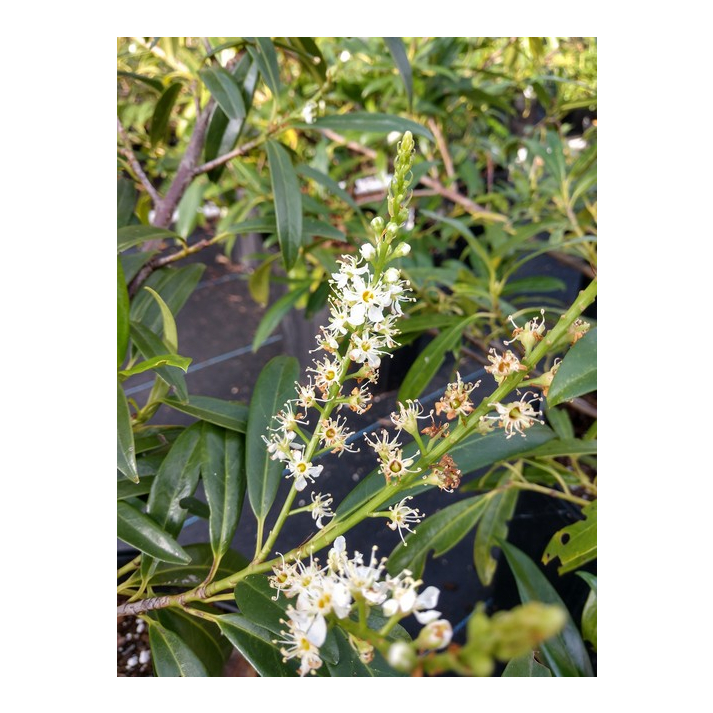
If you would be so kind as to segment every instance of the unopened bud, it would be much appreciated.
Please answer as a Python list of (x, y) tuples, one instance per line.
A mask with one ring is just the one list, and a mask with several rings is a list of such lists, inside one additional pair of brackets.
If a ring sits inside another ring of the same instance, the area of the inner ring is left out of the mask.
[(399, 228), (398, 224), (393, 222), (389, 222), (386, 226), (386, 235), (388, 239), (393, 239), (397, 235)]
[(392, 253), (393, 257), (403, 257), (409, 254), (411, 250), (411, 246), (407, 243), (403, 242), (398, 244)]
[(372, 220), (370, 224), (372, 229), (377, 236), (380, 237), (384, 229), (384, 221), (382, 217), (377, 216)]
[(386, 270), (383, 276), (384, 281), (388, 284), (392, 284), (397, 282), (400, 278), (400, 270), (394, 267), (391, 267)]
[(392, 644), (387, 653), (387, 660), (390, 666), (398, 671), (405, 672), (410, 672), (413, 668), (416, 662), (416, 654), (412, 647), (404, 641), (397, 641)]
[(368, 262), (372, 260), (376, 254), (375, 248), (369, 243), (364, 243), (360, 248), (360, 252), (363, 258)]
[(431, 622), (424, 626), (416, 640), (416, 644), (421, 651), (440, 649), (446, 647), (450, 642), (452, 638), (453, 632), (451, 624), (446, 620), (441, 619)]

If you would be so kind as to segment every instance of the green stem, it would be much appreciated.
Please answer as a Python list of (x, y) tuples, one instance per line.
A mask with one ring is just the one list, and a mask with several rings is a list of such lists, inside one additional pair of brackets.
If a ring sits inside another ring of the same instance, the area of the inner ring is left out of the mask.
[(511, 487), (537, 492), (553, 497), (561, 499), (583, 506), (589, 505), (591, 501), (575, 496), (574, 495), (528, 482), (529, 481), (511, 481), (510, 486)]
[(138, 568), (140, 564), (141, 559), (141, 555), (139, 555), (128, 563), (122, 567), (117, 571), (117, 578), (118, 578)]

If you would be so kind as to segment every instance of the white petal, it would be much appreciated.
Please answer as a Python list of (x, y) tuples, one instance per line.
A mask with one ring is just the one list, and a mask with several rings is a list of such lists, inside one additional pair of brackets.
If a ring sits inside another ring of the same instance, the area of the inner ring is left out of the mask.
[(441, 613), (435, 610), (431, 610), (429, 611), (415, 611), (414, 615), (418, 622), (422, 624), (426, 624), (437, 619)]
[(438, 588), (434, 586), (429, 586), (419, 595), (417, 601), (420, 606), (419, 608), (426, 609), (432, 609), (437, 605), (440, 592)]
[(398, 608), (398, 603), (395, 599), (390, 599), (385, 602), (382, 606), (383, 613), (388, 617), (392, 616), (397, 612)]
[(319, 647), (324, 643), (327, 632), (327, 627), (325, 619), (321, 614), (317, 614), (312, 625), (306, 633), (307, 639), (313, 644)]

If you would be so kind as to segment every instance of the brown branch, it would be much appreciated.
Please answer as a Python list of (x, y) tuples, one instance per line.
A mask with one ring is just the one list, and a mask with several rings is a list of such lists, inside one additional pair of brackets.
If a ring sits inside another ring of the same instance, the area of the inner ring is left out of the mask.
[(447, 176), (452, 179), (455, 175), (453, 163), (441, 131), (435, 120), (432, 117), (428, 119), (428, 126), (435, 138), (438, 150), (442, 157)]
[(117, 116), (117, 128), (123, 144), (119, 149), (126, 158), (138, 179), (150, 196), (155, 206), (161, 201), (161, 197), (155, 187), (153, 186), (143, 170), (131, 147), (131, 144), (125, 129)]
[[(263, 136), (257, 138), (238, 147), (227, 153), (201, 165), (194, 167), (192, 176), (196, 176), (210, 171), (217, 167), (226, 163), (232, 159), (243, 155), (265, 141), (268, 136)], [(271, 135), (279, 130), (276, 128), (267, 135)], [(279, 129), (284, 128), (280, 125)]]
[(320, 129), (326, 137), (340, 144), (345, 146), (351, 150), (361, 154), (373, 160), (377, 158), (377, 152), (356, 142), (350, 141), (339, 134), (329, 129)]
[(419, 182), (433, 189), (436, 193), (461, 206), (469, 213), (475, 217), (486, 217), (492, 220), (507, 222), (507, 218), (500, 214), (491, 212), (486, 209), (455, 190), (447, 188), (438, 181), (424, 175)]

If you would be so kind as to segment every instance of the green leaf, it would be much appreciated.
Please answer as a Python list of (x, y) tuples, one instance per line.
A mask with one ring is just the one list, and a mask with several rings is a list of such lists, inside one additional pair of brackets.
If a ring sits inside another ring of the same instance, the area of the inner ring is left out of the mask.
[[(196, 287), (205, 269), (205, 264), (193, 264), (175, 269), (164, 269), (151, 275), (147, 284), (159, 293), (173, 315), (177, 316), (180, 310)], [(130, 313), (131, 319), (142, 324), (154, 333), (159, 333), (163, 322), (161, 312), (158, 305), (148, 292), (142, 290), (132, 302)]]
[(299, 164), (296, 168), (297, 173), (302, 176), (313, 180), (321, 185), (328, 191), (342, 200), (359, 213), (360, 209), (356, 202), (348, 192), (341, 188), (337, 182), (327, 175), (308, 165), (304, 164)]
[[(219, 628), (214, 624), (204, 619), (200, 619), (179, 609), (168, 608), (157, 610), (150, 615), (157, 620), (165, 628), (173, 632), (193, 651), (203, 664), (209, 676), (216, 677), (222, 676), (224, 664), (233, 648), (221, 634)], [(196, 606), (194, 602), (191, 606)]]
[(402, 77), (407, 94), (409, 111), (412, 111), (413, 93), (413, 82), (411, 65), (410, 65), (402, 38), (398, 37), (384, 37), (385, 42), (397, 68)]
[(349, 643), (347, 636), (340, 628), (333, 629), (338, 649), (338, 663), (324, 662), (331, 677), (395, 677), (403, 675), (397, 672), (388, 665), (379, 652), (375, 652), (373, 661), (367, 665), (362, 662), (357, 653)]
[(277, 228), (277, 233), (284, 264), (287, 271), (291, 270), (297, 259), (302, 240), (302, 201), (299, 183), (287, 150), (281, 144), (269, 139), (266, 144), (275, 209)]
[(161, 312), (163, 323), (163, 340), (173, 354), (177, 354), (178, 348), (178, 339), (176, 323), (169, 307), (155, 290), (148, 286), (143, 287), (154, 299), (157, 303)]
[(434, 549), (434, 557), (441, 556), (452, 548), (476, 525), (486, 509), (489, 499), (493, 496), (489, 493), (462, 500), (447, 507), (422, 521), (413, 534), (408, 535), (405, 543), (399, 543), (389, 557), (388, 570), (393, 574), (408, 568), (417, 579), (422, 576), (428, 552)]
[(202, 203), (203, 195), (206, 187), (204, 183), (200, 181), (194, 180), (188, 187), (180, 201), (177, 208), (178, 216), (176, 223), (176, 230), (179, 235), (186, 239), (191, 235), (197, 226), (199, 215), (199, 209)]
[(121, 177), (117, 179), (117, 229), (127, 226), (131, 221), (133, 217), (134, 207), (136, 203), (136, 191), (133, 182), (125, 178)]
[(248, 286), (252, 299), (261, 306), (266, 307), (269, 301), (270, 287), (270, 277), (272, 268), (272, 264), (280, 255), (274, 254), (259, 265), (250, 275), (248, 279)]
[(277, 56), (273, 43), (268, 37), (255, 37), (256, 46), (248, 47), (248, 51), (258, 66), (265, 82), (274, 96), (277, 97), (281, 93), (282, 87)]
[(586, 601), (583, 611), (581, 625), (583, 638), (592, 644), (594, 651), (597, 651), (597, 577), (590, 573), (582, 572), (575, 573), (587, 582), (591, 590)]
[(117, 391), (117, 468), (121, 473), (134, 482), (138, 482), (139, 478), (136, 461), (134, 439), (129, 408), (124, 391), (120, 382), (118, 382)]
[(182, 498), (179, 504), (184, 509), (193, 516), (206, 520), (208, 520), (210, 516), (210, 508), (204, 501), (192, 496), (187, 496), (189, 497)]
[(474, 561), (479, 579), (483, 585), (489, 586), (492, 582), (498, 563), (491, 553), (500, 540), (506, 540), (508, 533), (508, 523), (512, 519), (518, 499), (518, 489), (507, 487), (512, 478), (509, 472), (502, 476), (498, 484), (498, 490), (494, 492), (487, 505), (478, 525), (474, 543)]
[(346, 239), (345, 233), (324, 221), (314, 219), (305, 217), (303, 219), (303, 243), (307, 244), (304, 237), (314, 236), (327, 238), (332, 240), (343, 241)]
[(246, 109), (240, 86), (233, 76), (227, 71), (221, 67), (207, 67), (199, 72), (200, 77), (222, 110), (230, 119), (237, 120), (244, 119), (246, 115)]
[(149, 137), (152, 146), (156, 145), (165, 139), (172, 110), (176, 100), (181, 90), (182, 86), (181, 82), (175, 82), (164, 91), (156, 104), (151, 122)]
[(573, 439), (569, 440), (553, 439), (544, 444), (522, 454), (523, 457), (531, 458), (538, 457), (551, 457), (589, 455), (597, 453), (597, 440), (587, 440)]
[(304, 67), (312, 73), (317, 82), (322, 83), (325, 81), (327, 68), (326, 62), (314, 39), (310, 37), (291, 37), (286, 39), (288, 43), (298, 51), (300, 60)]
[(146, 618), (149, 625), (149, 636), (154, 674), (160, 677), (206, 677), (208, 674), (203, 664), (193, 651), (177, 634), (161, 625), (150, 618)]
[(410, 334), (416, 332), (423, 332), (429, 329), (441, 329), (453, 326), (457, 318), (450, 315), (424, 314), (400, 319), (398, 323), (401, 334)]
[(129, 225), (118, 229), (117, 234), (117, 252), (120, 253), (136, 245), (152, 240), (167, 238), (181, 239), (179, 236), (171, 230), (144, 225)]
[(117, 502), (117, 537), (130, 546), (155, 558), (166, 562), (186, 564), (190, 562), (189, 556), (174, 538), (157, 525), (155, 521), (125, 501), (121, 500)]
[[(544, 642), (539, 647), (546, 664), (556, 676), (594, 676), (591, 663), (578, 629), (567, 612), (567, 622), (562, 632)], [(560, 597), (534, 562), (521, 551), (505, 541), (501, 541), (500, 544), (515, 578), (521, 602), (536, 601), (560, 606), (566, 613), (566, 608)]]
[[(122, 477), (117, 480), (117, 500), (121, 500), (140, 497), (149, 493), (154, 477), (153, 475), (145, 475), (141, 474), (140, 482), (136, 483), (129, 481)], [(141, 468), (140, 463), (146, 459), (141, 458), (137, 463), (137, 467)]]
[(278, 326), (282, 319), (299, 300), (309, 289), (309, 284), (294, 288), (278, 299), (266, 312), (257, 327), (252, 345), (252, 351), (256, 352)]
[(280, 631), (285, 629), (285, 625), (280, 623), (281, 619), (286, 619), (286, 598), (283, 593), (275, 602), (276, 590), (270, 586), (267, 576), (258, 574), (248, 576), (239, 582), (234, 591), (235, 601), (241, 613), (246, 616), (249, 620), (275, 634), (279, 635)]
[(163, 403), (179, 411), (219, 426), (241, 433), (246, 433), (248, 409), (245, 404), (238, 402), (232, 402), (206, 396), (191, 395), (186, 401), (182, 402), (170, 397), (162, 399)]
[(560, 575), (576, 569), (597, 558), (597, 502), (596, 500), (583, 507), (582, 513), (586, 518), (558, 531), (552, 538), (546, 548), (542, 560), (546, 565), (557, 556), (561, 563), (557, 570)]
[(120, 259), (117, 256), (117, 367), (120, 367), (125, 358), (129, 339), (129, 313), (130, 303), (124, 273)]
[(216, 621), (222, 632), (261, 676), (266, 677), (297, 677), (295, 660), (283, 663), (279, 645), (273, 644), (274, 633), (255, 624), (245, 617), (239, 614), (228, 614), (217, 617)]
[(299, 363), (295, 357), (278, 356), (269, 361), (259, 375), (250, 404), (246, 441), (246, 456), (247, 486), (250, 503), (256, 517), (260, 520), (264, 520), (275, 498), (284, 467), (280, 461), (271, 460), (261, 436), (268, 435), (268, 429), (272, 424), (273, 417), (283, 408), (288, 399), (293, 398), (295, 393), (295, 383), (299, 377)]
[(404, 132), (408, 130), (431, 141), (435, 141), (431, 132), (425, 127), (415, 121), (394, 115), (375, 112), (354, 112), (347, 114), (319, 117), (311, 124), (299, 124), (294, 126), (305, 129), (330, 129), (339, 133), (350, 132), (387, 134), (393, 131)]
[(137, 364), (130, 369), (124, 370), (118, 372), (120, 378), (124, 379), (137, 374), (163, 366), (171, 366), (179, 368), (186, 372), (192, 360), (191, 358), (184, 357), (174, 354), (161, 354), (153, 357)]
[(558, 409), (547, 403), (545, 413), (549, 424), (561, 440), (574, 440), (574, 429), (566, 409)]
[(163, 85), (161, 81), (157, 79), (136, 73), (126, 71), (118, 70), (117, 73), (118, 76), (123, 76), (134, 79), (143, 83), (158, 92), (163, 92)]
[(447, 352), (453, 349), (459, 341), (464, 330), (469, 323), (473, 321), (473, 316), (468, 316), (442, 332), (428, 344), (415, 360), (404, 378), (398, 393), (398, 400), (404, 402), (409, 399), (415, 399), (420, 396), (425, 388), (435, 376), (443, 363)]
[(537, 662), (534, 658), (534, 653), (530, 652), (519, 657), (512, 659), (507, 665), (502, 673), (502, 677), (552, 677), (551, 671), (545, 666)]
[(549, 405), (553, 406), (576, 397), (597, 390), (597, 331), (596, 327), (590, 330), (569, 349), (561, 363), (550, 386), (547, 399)]
[[(151, 579), (152, 586), (169, 586), (194, 587), (205, 581), (213, 563), (213, 555), (211, 547), (208, 543), (185, 545), (184, 550), (192, 558), (189, 565), (178, 565), (159, 562)], [(216, 581), (225, 578), (243, 569), (249, 564), (248, 560), (234, 550), (229, 550), (223, 557), (215, 574)]]
[[(155, 369), (158, 376), (175, 389), (178, 399), (185, 401), (188, 397), (187, 386), (181, 368), (185, 372), (191, 360), (183, 357), (167, 354), (168, 346), (153, 332), (138, 322), (131, 322), (130, 327), (131, 339), (138, 350), (144, 357), (151, 368)], [(173, 358), (179, 359), (178, 365), (151, 364), (151, 360), (156, 359), (165, 360)], [(188, 363), (180, 361), (187, 359)]]
[(201, 475), (210, 512), (209, 527), (211, 546), (216, 557), (221, 557), (228, 549), (236, 530), (242, 507), (246, 485), (246, 477), (244, 465), (244, 435), (204, 422), (202, 426), (201, 445)]

